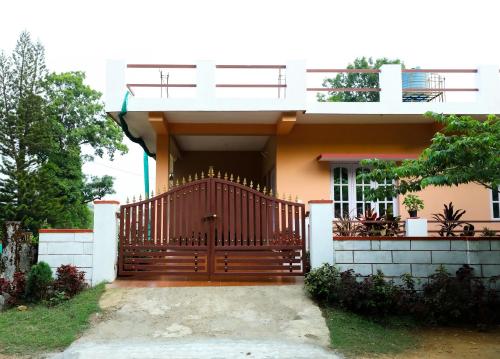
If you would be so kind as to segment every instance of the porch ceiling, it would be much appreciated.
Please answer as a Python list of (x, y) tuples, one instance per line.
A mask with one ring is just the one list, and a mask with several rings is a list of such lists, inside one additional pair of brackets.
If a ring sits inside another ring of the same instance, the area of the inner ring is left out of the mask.
[(265, 146), (270, 136), (202, 136), (178, 135), (174, 137), (181, 151), (261, 151)]

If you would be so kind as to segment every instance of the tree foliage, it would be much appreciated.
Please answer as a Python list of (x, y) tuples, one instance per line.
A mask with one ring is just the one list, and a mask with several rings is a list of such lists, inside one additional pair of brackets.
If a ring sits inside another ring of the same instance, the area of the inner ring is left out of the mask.
[(380, 181), (384, 179), (393, 180), (395, 185), (365, 190), (365, 194), (370, 199), (382, 198), (419, 191), (428, 186), (455, 186), (468, 183), (477, 183), (489, 189), (496, 189), (500, 183), (500, 118), (493, 115), (488, 116), (485, 120), (474, 118), (469, 116), (443, 115), (429, 112), (425, 114), (442, 125), (442, 129), (433, 136), (430, 146), (424, 150), (417, 159), (405, 160), (399, 164), (393, 161), (386, 161), (373, 159), (361, 161), (363, 165), (371, 167), (372, 171), (359, 175), (366, 181)]
[[(332, 88), (379, 88), (379, 76), (375, 73), (340, 73), (333, 78), (326, 78), (323, 82), (323, 87)], [(379, 92), (336, 92), (332, 91), (327, 94), (317, 94), (318, 101), (325, 102), (375, 102), (379, 101)], [(403, 64), (399, 59), (392, 60), (385, 58), (379, 58), (374, 60), (370, 57), (359, 57), (347, 66), (347, 69), (378, 69), (385, 64)]]
[[(95, 187), (95, 182), (104, 181), (105, 186), (100, 188), (100, 197), (112, 191), (112, 177), (93, 178), (87, 184), (82, 169), (83, 160), (91, 160), (96, 155), (100, 157), (107, 155), (112, 158), (116, 151), (124, 152), (128, 149), (121, 143), (123, 135), (119, 128), (106, 116), (100, 93), (84, 84), (85, 76), (83, 72), (49, 73), (45, 66), (43, 45), (32, 41), (29, 34), (25, 32), (20, 36), (11, 57), (0, 51), (0, 220), (20, 220), (28, 228), (36, 230), (43, 225), (56, 226), (86, 227), (90, 220), (90, 212), (86, 204), (90, 187)], [(82, 146), (89, 150), (92, 155), (82, 156)]]

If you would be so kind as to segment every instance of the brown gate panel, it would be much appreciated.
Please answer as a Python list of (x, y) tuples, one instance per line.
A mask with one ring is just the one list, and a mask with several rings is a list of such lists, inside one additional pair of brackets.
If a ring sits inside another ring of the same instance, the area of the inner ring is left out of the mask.
[(212, 176), (191, 181), (150, 199), (121, 206), (120, 213), (119, 242), (119, 275), (157, 274), (218, 276), (235, 275), (256, 275), (273, 276), (302, 275), (304, 271), (303, 259), (305, 251), (305, 204), (279, 199), (237, 182)]

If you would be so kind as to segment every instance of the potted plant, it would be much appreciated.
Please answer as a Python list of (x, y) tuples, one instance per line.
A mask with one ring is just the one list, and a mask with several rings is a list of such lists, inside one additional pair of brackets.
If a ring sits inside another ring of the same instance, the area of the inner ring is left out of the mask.
[(417, 216), (418, 210), (420, 210), (424, 209), (424, 204), (422, 200), (416, 195), (408, 194), (403, 201), (403, 204), (406, 208), (410, 217), (412, 218), (416, 218)]

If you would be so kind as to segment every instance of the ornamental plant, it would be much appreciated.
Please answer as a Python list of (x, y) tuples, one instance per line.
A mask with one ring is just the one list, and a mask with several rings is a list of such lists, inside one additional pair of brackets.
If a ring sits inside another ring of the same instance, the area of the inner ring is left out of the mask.
[(68, 297), (72, 297), (82, 291), (86, 287), (85, 276), (85, 272), (78, 270), (75, 266), (69, 265), (61, 265), (56, 272), (56, 279), (54, 283), (54, 290), (59, 293), (61, 292), (65, 293)]
[(27, 278), (26, 291), (26, 297), (28, 301), (38, 302), (38, 301), (47, 299), (49, 295), (49, 291), (53, 281), (52, 275), (52, 271), (48, 264), (44, 262), (40, 262), (35, 265), (33, 265), (29, 273)]
[(402, 203), (404, 205), (411, 217), (416, 217), (418, 210), (420, 210), (424, 209), (424, 202), (416, 195), (410, 194), (405, 197), (405, 198)]

